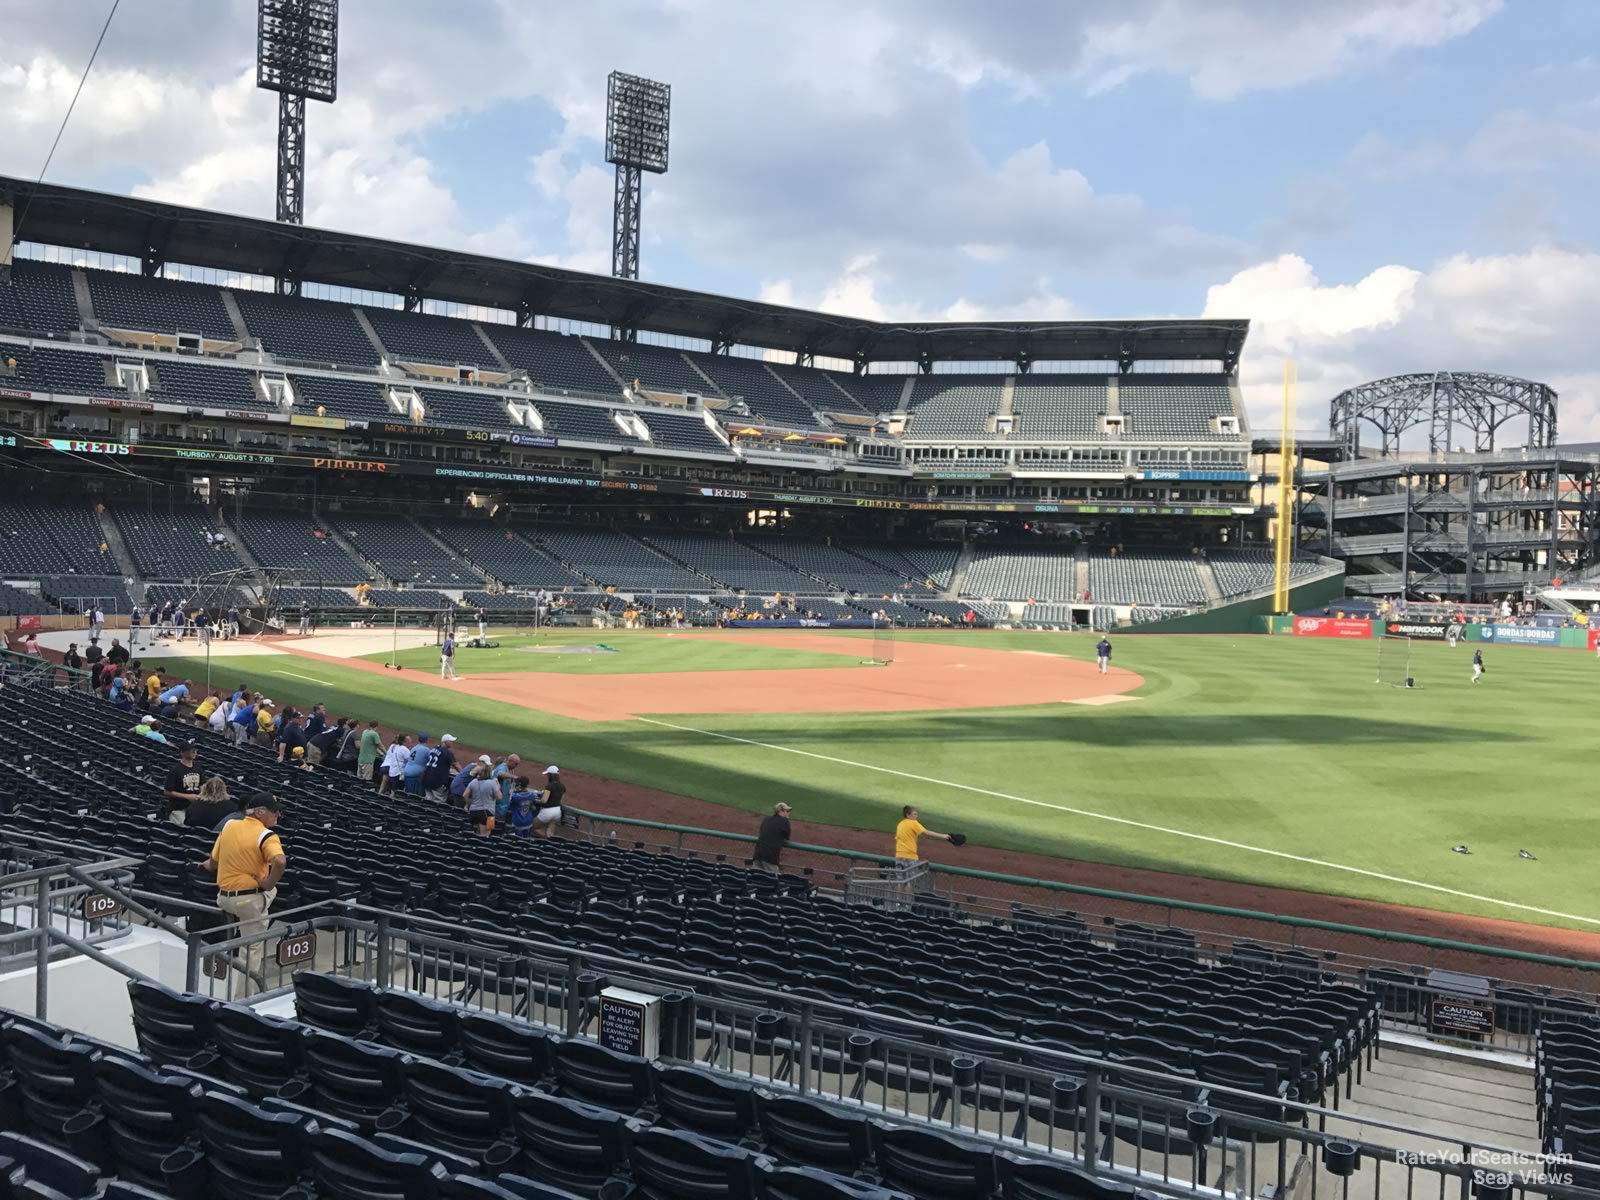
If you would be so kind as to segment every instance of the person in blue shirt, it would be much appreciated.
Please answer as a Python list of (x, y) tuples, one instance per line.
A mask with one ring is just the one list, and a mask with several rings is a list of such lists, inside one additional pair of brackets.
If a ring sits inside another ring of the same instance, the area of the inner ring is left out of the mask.
[(1112, 648), (1108, 638), (1102, 636), (1096, 647), (1097, 663), (1098, 672), (1102, 674), (1108, 673), (1112, 655)]
[(116, 708), (122, 711), (127, 712), (132, 710), (132, 699), (125, 679), (120, 675), (113, 679), (108, 695), (109, 702)]
[(257, 707), (260, 697), (256, 695), (247, 697), (241, 694), (239, 700), (235, 705), (235, 710), (229, 718), (230, 727), (235, 745), (241, 746), (246, 744), (257, 728)]
[(500, 784), (502, 793), (497, 810), (497, 820), (503, 822), (508, 815), (517, 769), (520, 765), (520, 756), (513, 754), (508, 756), (493, 768), (492, 778)]
[(403, 776), (406, 792), (411, 795), (421, 795), (423, 773), (432, 749), (430, 745), (430, 736), (426, 733), (419, 733), (409, 761), (405, 765)]
[(448, 787), (448, 794), (450, 799), (457, 804), (464, 804), (464, 798), (467, 785), (470, 781), (476, 768), (481, 765), (487, 765), (487, 756), (480, 756), (479, 760), (469, 763), (457, 770)]
[(530, 780), (525, 776), (518, 776), (514, 782), (514, 789), (509, 796), (508, 815), (511, 831), (516, 837), (526, 838), (530, 836), (534, 822), (534, 816), (539, 800), (539, 793), (530, 789)]
[(180, 707), (186, 700), (190, 692), (189, 682), (185, 681), (175, 685), (159, 694), (158, 699), (158, 712), (163, 717), (170, 718), (177, 715)]

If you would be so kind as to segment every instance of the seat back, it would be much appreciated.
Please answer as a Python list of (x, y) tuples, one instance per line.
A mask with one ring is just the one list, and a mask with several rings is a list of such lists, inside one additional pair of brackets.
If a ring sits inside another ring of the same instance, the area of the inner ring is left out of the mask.
[(390, 1047), (435, 1058), (443, 1058), (454, 1052), (458, 1038), (458, 1010), (453, 1006), (402, 991), (382, 990), (376, 996), (375, 1019), (379, 1040)]
[(514, 1121), (518, 1140), (528, 1164), (527, 1174), (549, 1181), (560, 1187), (590, 1195), (625, 1162), (627, 1121), (620, 1113), (543, 1093), (527, 1092), (517, 1099)]
[(973, 1148), (941, 1134), (925, 1130), (873, 1122), (872, 1129), (877, 1161), (885, 1183), (906, 1190), (919, 1197), (955, 1200), (982, 1200), (993, 1191), (995, 1179), (993, 1152)]
[[(0, 1188), (6, 1189), (5, 1194), (26, 1197), (59, 1195), (64, 1200), (90, 1197), (96, 1194), (99, 1184), (99, 1173), (94, 1164), (20, 1133), (0, 1131), (0, 1164), (13, 1163), (12, 1169), (0, 1175)], [(6, 1185), (6, 1175), (14, 1175), (19, 1167), (23, 1177), (23, 1188), (14, 1192)]]
[(390, 1151), (360, 1137), (339, 1129), (317, 1130), (310, 1135), (311, 1169), (321, 1195), (333, 1200), (371, 1200), (376, 1196), (393, 1197), (397, 1200), (435, 1200), (440, 1185), (449, 1173), (438, 1161), (423, 1154)]
[(654, 1127), (633, 1132), (629, 1160), (634, 1178), (647, 1192), (688, 1200), (748, 1200), (753, 1196), (755, 1183), (754, 1157), (750, 1151), (710, 1140), (689, 1132)]
[(296, 1015), (302, 1022), (319, 1028), (353, 1037), (360, 1036), (374, 1024), (378, 992), (372, 985), (335, 976), (304, 971), (294, 974)]
[(128, 983), (134, 1029), (141, 1051), (158, 1062), (173, 1063), (184, 1061), (203, 1050), (211, 1037), (211, 1001), (202, 996), (181, 994), (151, 981), (133, 980)]
[(674, 1127), (685, 1128), (729, 1139), (737, 1139), (756, 1124), (755, 1090), (749, 1085), (692, 1068), (655, 1063), (651, 1072), (654, 1097), (663, 1122)]
[(818, 1164), (842, 1171), (857, 1171), (871, 1156), (872, 1148), (869, 1123), (866, 1118), (846, 1113), (810, 1099), (756, 1089), (757, 1117), (769, 1152), (780, 1161), (800, 1165)]
[(460, 1053), (470, 1067), (491, 1074), (529, 1083), (546, 1078), (550, 1074), (551, 1054), (551, 1035), (529, 1024), (484, 1013), (463, 1012), (458, 1016), (457, 1043)]
[(552, 1039), (552, 1066), (554, 1075), (562, 1091), (586, 1102), (599, 1104), (620, 1112), (634, 1111), (649, 1100), (651, 1093), (649, 1061), (643, 1057), (621, 1054), (594, 1043), (573, 1039)]

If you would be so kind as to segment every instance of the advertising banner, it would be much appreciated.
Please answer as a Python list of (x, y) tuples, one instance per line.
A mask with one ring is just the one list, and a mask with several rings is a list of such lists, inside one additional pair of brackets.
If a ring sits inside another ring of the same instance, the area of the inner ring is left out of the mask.
[(1592, 650), (1600, 649), (1600, 628), (1590, 627), (1587, 631), (1587, 649)]
[(1442, 622), (1437, 623), (1414, 621), (1388, 621), (1385, 626), (1385, 637), (1401, 637), (1422, 640), (1445, 641), (1450, 625)]
[(1294, 617), (1293, 634), (1298, 637), (1356, 638), (1369, 640), (1372, 636), (1373, 622), (1363, 619), (1316, 617), (1298, 617)]
[(1491, 643), (1556, 647), (1561, 645), (1561, 632), (1559, 628), (1535, 626), (1520, 626), (1490, 624), (1479, 627), (1479, 641)]
[(805, 628), (816, 629), (870, 629), (876, 627), (871, 619), (864, 617), (860, 619), (816, 619), (790, 618), (754, 620), (734, 619), (725, 623), (728, 628), (764, 628), (787, 629)]

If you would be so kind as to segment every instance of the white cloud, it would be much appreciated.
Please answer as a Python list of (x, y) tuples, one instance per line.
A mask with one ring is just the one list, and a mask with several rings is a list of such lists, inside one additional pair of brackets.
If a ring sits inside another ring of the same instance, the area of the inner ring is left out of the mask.
[(1242, 271), (1208, 291), (1204, 316), (1250, 318), (1252, 325), (1240, 378), (1255, 421), (1262, 430), (1277, 428), (1283, 360), (1294, 359), (1298, 368), (1298, 426), (1303, 429), (1325, 427), (1328, 403), (1339, 390), (1388, 375), (1435, 370), (1490, 371), (1548, 382), (1559, 390), (1564, 440), (1600, 437), (1600, 378), (1592, 333), (1592, 314), (1600, 310), (1600, 255), (1545, 247), (1523, 254), (1478, 257), (1458, 254), (1423, 270), (1401, 265), (1384, 265), (1352, 283), (1324, 284), (1303, 259), (1287, 255)]
[(1022, 284), (1012, 295), (995, 300), (960, 297), (946, 303), (887, 299), (883, 291), (894, 288), (894, 279), (873, 256), (862, 256), (850, 261), (815, 293), (802, 295), (790, 279), (778, 279), (762, 283), (759, 298), (766, 302), (886, 322), (971, 322), (1013, 320), (1069, 320), (1083, 315), (1064, 297), (1053, 292), (1049, 279), (1041, 278)]
[(1163, 71), (1186, 78), (1196, 95), (1213, 100), (1229, 99), (1250, 91), (1282, 89), (1371, 67), (1400, 51), (1434, 46), (1470, 32), (1501, 10), (1501, 0), (1327, 0), (1314, 4), (1258, 2), (1194, 4), (1189, 0), (1161, 0), (1153, 5), (1119, 6), (1117, 21), (1090, 25), (1081, 71), (1093, 91), (1113, 88), (1144, 72)]

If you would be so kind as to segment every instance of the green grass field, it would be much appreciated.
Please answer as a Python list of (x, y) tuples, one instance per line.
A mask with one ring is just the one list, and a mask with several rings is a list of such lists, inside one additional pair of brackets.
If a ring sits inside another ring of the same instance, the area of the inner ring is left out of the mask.
[[(730, 671), (857, 666), (861, 657), (852, 648), (842, 646), (839, 654), (724, 641), (700, 641), (691, 653), (684, 644), (667, 635), (645, 638), (593, 630), (579, 633), (560, 631), (537, 634), (491, 635), (498, 648), (481, 650), (463, 646), (458, 650), (457, 665), (461, 673), (538, 672), (584, 675), (650, 673), (664, 671)], [(362, 656), (380, 664), (393, 659), (406, 669), (438, 671), (438, 650), (432, 645), (398, 652)], [(615, 653), (536, 653), (533, 648), (563, 645), (607, 645)]]
[[(794, 805), (801, 839), (827, 840), (814, 822), (887, 829), (903, 803), (917, 802), (931, 828), (960, 828), (976, 841), (1008, 848), (1593, 930), (1600, 915), (1590, 701), (1600, 667), (1590, 654), (1487, 646), (1488, 679), (1476, 688), (1468, 683), (1471, 649), (1417, 644), (1411, 656), (1420, 691), (1375, 685), (1376, 643), (1256, 637), (1121, 637), (1114, 661), (1145, 676), (1136, 702), (1098, 708), (1068, 705), (943, 713), (678, 717), (593, 725), (494, 704), (405, 679), (296, 658), (213, 658), (213, 680), (222, 685), (246, 678), (281, 702), (325, 701), (330, 710), (458, 736), (465, 742), (757, 812), (781, 797)], [(623, 654), (549, 657), (502, 650), (543, 670), (592, 670), (591, 657), (626, 670), (709, 669), (709, 656), (739, 652), (739, 666), (773, 666), (770, 649), (613, 635)], [(903, 634), (1090, 658), (1092, 636), (986, 633)], [(203, 680), (204, 663), (145, 655)], [(431, 669), (434, 651), (425, 648), (418, 663)]]

